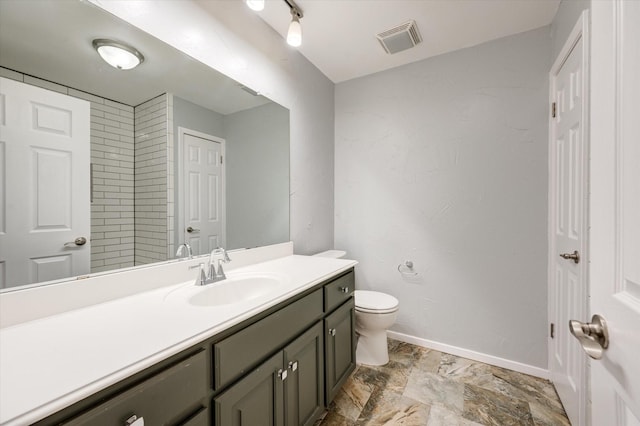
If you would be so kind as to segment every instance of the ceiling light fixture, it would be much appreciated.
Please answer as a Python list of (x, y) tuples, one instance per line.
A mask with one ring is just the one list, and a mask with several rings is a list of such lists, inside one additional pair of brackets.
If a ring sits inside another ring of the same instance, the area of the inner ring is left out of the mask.
[(292, 15), (292, 19), (288, 29), (287, 38), (287, 43), (293, 47), (297, 47), (301, 46), (302, 42), (302, 30), (301, 25), (299, 19), (303, 16), (301, 11), (297, 8), (296, 4), (292, 5), (286, 0), (285, 0), (290, 6), (291, 13)]
[(92, 43), (93, 46), (104, 61), (113, 67), (122, 70), (126, 70), (133, 69), (144, 61), (144, 56), (136, 49), (124, 43), (108, 39), (95, 39)]
[(261, 11), (264, 9), (265, 5), (265, 0), (246, 0), (246, 3), (249, 8), (255, 11)]
[[(293, 0), (283, 0), (289, 8), (292, 16), (292, 19), (287, 32), (286, 42), (293, 47), (299, 47), (302, 43), (302, 30), (300, 22), (300, 19), (303, 18), (303, 14), (301, 10)], [(245, 2), (249, 8), (255, 11), (262, 11), (265, 6), (265, 0), (245, 0)]]

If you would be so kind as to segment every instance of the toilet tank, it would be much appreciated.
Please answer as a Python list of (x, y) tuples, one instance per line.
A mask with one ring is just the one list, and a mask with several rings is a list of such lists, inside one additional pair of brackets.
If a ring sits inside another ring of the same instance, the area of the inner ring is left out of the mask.
[(340, 250), (328, 250), (312, 255), (314, 256), (332, 258), (342, 258), (346, 255), (346, 251)]

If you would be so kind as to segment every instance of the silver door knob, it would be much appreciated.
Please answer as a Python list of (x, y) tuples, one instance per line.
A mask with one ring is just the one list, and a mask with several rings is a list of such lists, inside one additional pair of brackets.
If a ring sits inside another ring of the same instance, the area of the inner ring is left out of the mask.
[(336, 334), (336, 329), (332, 328), (330, 330), (329, 328), (329, 333), (331, 336), (335, 336)]
[(67, 242), (64, 245), (64, 247), (81, 246), (85, 244), (86, 244), (87, 240), (85, 237), (79, 237), (74, 240), (75, 241)]
[(578, 264), (580, 260), (580, 256), (578, 251), (576, 250), (572, 253), (565, 253), (558, 255), (564, 259), (570, 259), (574, 261), (574, 263)]
[(608, 348), (609, 340), (607, 325), (605, 319), (599, 315), (595, 314), (592, 318), (590, 323), (585, 323), (575, 320), (570, 320), (569, 325), (570, 331), (573, 336), (577, 338), (587, 355), (594, 359), (601, 359), (603, 355), (604, 350)]
[(200, 229), (198, 229), (194, 228), (190, 226), (188, 227), (187, 227), (186, 231), (189, 233), (196, 233), (200, 232)]

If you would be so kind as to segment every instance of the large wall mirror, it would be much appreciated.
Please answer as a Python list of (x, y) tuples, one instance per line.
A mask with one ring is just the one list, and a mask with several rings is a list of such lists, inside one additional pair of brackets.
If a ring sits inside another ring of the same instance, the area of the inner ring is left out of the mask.
[[(13, 289), (22, 286), (174, 259), (181, 244), (189, 243), (194, 255), (207, 253), (218, 245), (233, 250), (289, 241), (289, 111), (277, 104), (87, 2), (51, 0), (1, 0), (0, 11), (0, 289)], [(145, 58), (135, 69), (119, 70), (105, 63), (91, 44), (96, 39), (109, 39), (135, 47)]]

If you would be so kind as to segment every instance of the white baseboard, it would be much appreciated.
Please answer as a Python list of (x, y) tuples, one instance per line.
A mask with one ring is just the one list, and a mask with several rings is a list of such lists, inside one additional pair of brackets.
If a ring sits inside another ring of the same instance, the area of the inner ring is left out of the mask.
[(541, 378), (549, 380), (550, 376), (549, 370), (533, 366), (470, 350), (413, 336), (392, 331), (387, 331), (388, 337), (397, 340), (423, 347), (436, 350), (477, 361)]

